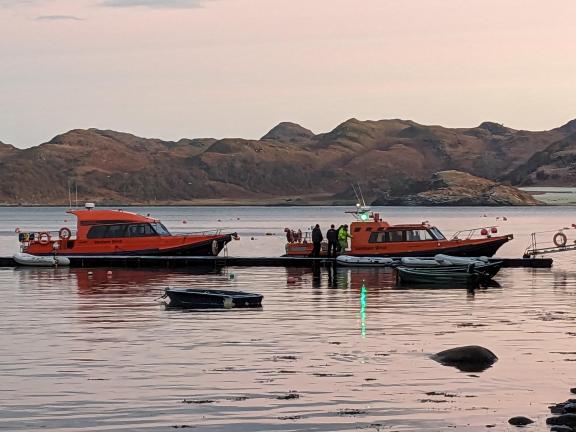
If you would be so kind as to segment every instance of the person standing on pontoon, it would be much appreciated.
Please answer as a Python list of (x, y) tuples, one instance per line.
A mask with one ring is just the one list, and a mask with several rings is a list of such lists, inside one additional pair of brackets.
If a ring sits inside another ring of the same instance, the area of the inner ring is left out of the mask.
[(336, 230), (334, 225), (332, 224), (330, 229), (328, 230), (326, 234), (326, 238), (328, 242), (328, 256), (330, 259), (330, 257), (334, 258), (337, 256), (338, 244), (338, 231)]
[(352, 237), (348, 232), (348, 225), (346, 224), (339, 229), (338, 234), (338, 239), (340, 247), (340, 253), (345, 253), (347, 248), (348, 248), (348, 238), (352, 238)]
[(316, 258), (320, 256), (321, 243), (323, 240), (323, 236), (319, 224), (316, 224), (313, 230), (312, 231), (312, 237), (313, 249), (312, 256)]

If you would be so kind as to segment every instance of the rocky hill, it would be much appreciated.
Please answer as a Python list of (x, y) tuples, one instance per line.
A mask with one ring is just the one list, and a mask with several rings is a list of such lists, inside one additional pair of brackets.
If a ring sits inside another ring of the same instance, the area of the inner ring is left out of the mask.
[(506, 180), (519, 185), (530, 186), (534, 185), (545, 186), (572, 186), (576, 185), (576, 132), (561, 140), (552, 144), (545, 149), (536, 153), (525, 163), (521, 165), (506, 176)]
[(0, 203), (45, 204), (65, 204), (68, 199), (68, 188), (77, 185), (80, 199), (109, 203), (146, 203), (150, 204), (224, 202), (253, 203), (317, 203), (348, 202), (353, 198), (351, 183), (360, 183), (366, 195), (372, 199), (399, 194), (427, 184), (435, 172), (456, 170), (492, 180), (505, 180), (519, 185), (538, 179), (539, 163), (555, 151), (568, 151), (576, 130), (576, 120), (551, 131), (534, 132), (514, 130), (495, 123), (486, 122), (474, 128), (451, 129), (438, 126), (426, 126), (405, 120), (360, 121), (351, 118), (328, 133), (316, 134), (294, 123), (280, 123), (259, 140), (229, 139), (183, 139), (176, 142), (142, 138), (130, 134), (94, 129), (70, 131), (36, 147), (23, 150), (0, 144)]
[(499, 184), (493, 181), (474, 176), (470, 174), (458, 171), (444, 171), (434, 174), (430, 182), (423, 187), (423, 191), (415, 193), (410, 193), (394, 196), (386, 195), (375, 200), (374, 205), (401, 205), (424, 206), (497, 206), (520, 205), (531, 206), (544, 204), (527, 193), (513, 187)]

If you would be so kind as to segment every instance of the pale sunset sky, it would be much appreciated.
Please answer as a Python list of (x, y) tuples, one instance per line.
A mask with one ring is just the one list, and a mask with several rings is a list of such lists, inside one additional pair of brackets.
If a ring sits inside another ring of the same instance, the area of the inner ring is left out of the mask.
[(329, 131), (347, 118), (369, 119), (400, 118), (453, 127), (472, 127), (488, 119), (518, 129), (538, 130), (555, 128), (576, 117), (576, 0), (129, 0), (0, 0), (0, 141), (22, 147), (34, 146), (70, 129), (96, 127), (173, 140), (185, 137), (232, 137), (259, 138), (280, 121), (294, 121), (318, 133)]

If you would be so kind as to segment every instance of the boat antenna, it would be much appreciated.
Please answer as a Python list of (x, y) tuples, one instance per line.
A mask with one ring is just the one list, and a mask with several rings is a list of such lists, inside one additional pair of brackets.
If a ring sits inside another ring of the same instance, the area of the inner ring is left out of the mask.
[(358, 191), (359, 191), (362, 203), (363, 206), (366, 207), (366, 203), (359, 183), (357, 183)]
[(78, 187), (76, 179), (75, 181), (75, 205), (77, 209), (78, 207)]
[(71, 192), (71, 188), (70, 177), (68, 180), (68, 191), (69, 205), (69, 209), (72, 209), (72, 203)]
[(357, 203), (360, 204), (360, 198), (358, 193), (354, 184), (351, 185), (351, 186), (355, 195)]
[(355, 184), (357, 185), (352, 184), (352, 188), (356, 197), (357, 202), (360, 206), (365, 207), (366, 207), (366, 205), (364, 197), (359, 183)]

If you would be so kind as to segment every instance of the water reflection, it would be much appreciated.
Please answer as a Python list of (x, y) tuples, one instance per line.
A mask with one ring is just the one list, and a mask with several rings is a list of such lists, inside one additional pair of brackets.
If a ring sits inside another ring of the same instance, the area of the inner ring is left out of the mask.
[[(218, 271), (131, 269), (53, 269), (0, 269), (0, 301), (8, 305), (0, 316), (0, 344), (6, 348), (0, 358), (0, 429), (58, 431), (71, 428), (79, 431), (172, 430), (185, 424), (198, 431), (339, 431), (391, 429), (400, 431), (443, 430), (484, 431), (489, 423), (505, 431), (507, 419), (529, 407), (534, 418), (545, 418), (549, 400), (560, 400), (573, 383), (576, 363), (569, 347), (576, 341), (574, 300), (576, 281), (572, 274), (547, 270), (503, 269), (497, 278), (503, 289), (477, 290), (473, 302), (465, 290), (396, 288), (392, 271), (386, 269), (321, 267), (317, 269), (275, 268), (233, 268), (234, 277)], [(163, 309), (155, 300), (167, 285), (228, 289), (263, 293), (263, 310), (179, 313)], [(501, 359), (492, 368), (477, 378), (431, 361), (430, 355), (451, 347), (474, 344), (486, 346)]]
[(360, 300), (360, 304), (361, 308), (360, 307), (361, 325), (361, 334), (363, 338), (366, 337), (366, 313), (367, 299), (366, 295), (367, 291), (365, 286), (363, 282), (363, 284), (361, 290)]

